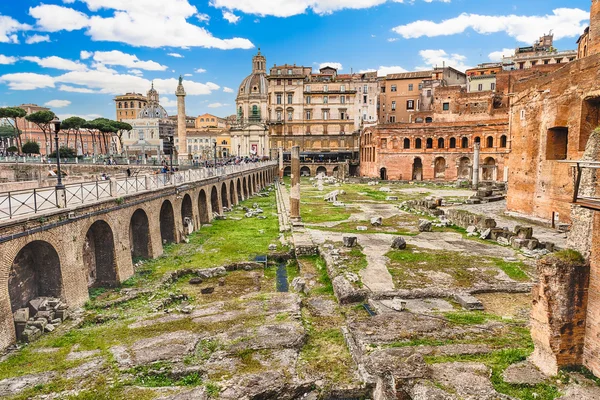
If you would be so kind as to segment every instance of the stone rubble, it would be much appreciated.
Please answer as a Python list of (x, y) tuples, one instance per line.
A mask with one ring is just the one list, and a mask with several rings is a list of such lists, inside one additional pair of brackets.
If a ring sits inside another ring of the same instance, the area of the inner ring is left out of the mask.
[(13, 314), (13, 318), (15, 326), (17, 341), (25, 342), (29, 343), (36, 340), (45, 332), (52, 332), (59, 325), (69, 317), (68, 306), (58, 298), (48, 297), (38, 297), (30, 301), (27, 308), (17, 309)]

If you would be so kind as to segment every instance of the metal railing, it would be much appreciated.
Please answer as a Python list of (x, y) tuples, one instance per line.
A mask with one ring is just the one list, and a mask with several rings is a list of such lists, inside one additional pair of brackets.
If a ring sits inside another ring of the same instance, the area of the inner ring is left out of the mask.
[(163, 174), (143, 175), (132, 177), (76, 183), (66, 185), (64, 190), (49, 187), (7, 192), (0, 193), (0, 221), (10, 220), (14, 218), (61, 208), (71, 207), (142, 192), (156, 190), (166, 187), (179, 185), (256, 169), (264, 167), (277, 165), (277, 161), (260, 162), (236, 165), (221, 166), (216, 168), (202, 168)]
[(583, 207), (596, 210), (600, 210), (600, 197), (580, 195), (580, 192), (583, 170), (588, 169), (595, 170), (596, 176), (591, 184), (597, 186), (594, 188), (586, 188), (588, 192), (597, 193), (600, 195), (600, 162), (592, 161), (579, 161), (575, 162), (567, 162), (574, 165), (576, 171), (573, 198), (573, 203)]

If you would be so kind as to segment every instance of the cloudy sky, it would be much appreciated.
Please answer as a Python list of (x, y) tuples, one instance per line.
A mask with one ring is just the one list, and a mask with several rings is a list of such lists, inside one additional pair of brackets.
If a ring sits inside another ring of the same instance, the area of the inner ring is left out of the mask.
[(269, 65), (286, 63), (309, 66), (317, 69), (321, 64), (337, 65), (343, 72), (377, 70), (382, 74), (427, 68), (444, 63), (462, 70), (509, 54), (515, 47), (529, 45), (539, 36), (552, 30), (555, 36), (555, 47), (562, 50), (576, 49), (575, 41), (589, 23), (590, 0), (237, 0), (0, 0), (0, 106), (34, 103), (50, 107), (61, 117), (77, 115), (87, 118), (100, 116), (115, 118), (113, 95), (134, 91), (146, 93), (152, 80), (160, 94), (162, 105), (173, 115), (176, 103), (174, 93), (179, 75), (184, 75), (188, 115), (197, 115), (207, 112), (223, 116), (234, 113), (235, 93), (240, 82), (251, 71), (251, 59), (259, 46)]

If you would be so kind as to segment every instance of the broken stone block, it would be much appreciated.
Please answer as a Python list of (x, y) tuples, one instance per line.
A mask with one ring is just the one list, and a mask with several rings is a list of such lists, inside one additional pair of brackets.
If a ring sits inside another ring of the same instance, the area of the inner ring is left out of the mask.
[(55, 318), (58, 318), (62, 320), (60, 321), (64, 321), (68, 318), (69, 318), (70, 313), (69, 312), (67, 309), (63, 309), (61, 310), (57, 310), (55, 313)]
[(517, 236), (515, 236), (511, 238), (510, 242), (511, 246), (515, 249), (519, 249), (526, 248), (527, 246), (528, 241), (529, 240), (520, 238)]
[(555, 247), (555, 244), (551, 242), (543, 242), (539, 244), (548, 251), (551, 252), (553, 252)]
[(272, 251), (277, 250), (277, 245), (275, 244), (269, 244), (268, 249), (268, 250)]
[(533, 238), (531, 239), (529, 239), (526, 243), (526, 247), (530, 250), (534, 250), (538, 247), (539, 243), (539, 242), (537, 239)]
[(48, 324), (44, 327), (44, 331), (47, 332), (53, 332), (55, 329), (54, 325), (50, 324)]
[(39, 318), (29, 324), (43, 331), (48, 322), (45, 318)]
[(41, 307), (45, 306), (47, 300), (43, 298), (35, 298), (30, 301), (28, 305), (30, 311), (30, 315), (36, 315), (37, 313), (41, 308)]
[(468, 204), (481, 204), (481, 199), (477, 198), (470, 198), (465, 201), (467, 205)]
[(358, 231), (366, 231), (369, 229), (365, 226), (357, 226), (356, 229)]
[(392, 241), (391, 248), (397, 250), (401, 250), (406, 249), (407, 244), (406, 243), (405, 239), (403, 237), (397, 236), (399, 237), (395, 237)]
[(381, 192), (387, 192), (387, 193), (391, 192), (391, 189), (388, 187), (382, 187), (378, 190)]
[(333, 206), (338, 207), (344, 207), (345, 205), (345, 203), (339, 201), (335, 201), (334, 203), (333, 201)]
[(381, 226), (383, 218), (380, 216), (376, 217), (374, 217), (370, 219), (370, 222), (372, 226)]
[(343, 236), (343, 243), (345, 247), (354, 247), (357, 243), (357, 237), (355, 236)]
[(475, 233), (477, 231), (477, 227), (476, 227), (472, 225), (470, 226), (468, 226), (466, 230), (467, 233)]
[(398, 201), (398, 197), (396, 196), (387, 196), (386, 199), (386, 201)]
[(56, 326), (57, 325), (61, 324), (62, 322), (63, 321), (59, 318), (56, 318), (49, 322), (52, 324)]
[(15, 323), (21, 322), (26, 323), (29, 319), (29, 309), (27, 308), (23, 308), (16, 310), (15, 313), (14, 312), (13, 317)]
[(533, 236), (533, 229), (532, 227), (528, 227), (516, 225), (514, 231), (518, 238), (521, 239), (531, 239)]
[(195, 285), (204, 283), (203, 282), (203, 279), (199, 277), (194, 277), (189, 280), (189, 284)]
[(305, 279), (300, 277), (297, 277), (292, 280), (291, 285), (294, 290), (299, 293), (306, 293), (308, 292)]
[(484, 310), (483, 304), (475, 297), (469, 294), (465, 293), (454, 293), (454, 298), (461, 306), (467, 310)]
[(420, 220), (419, 221), (418, 228), (420, 232), (431, 232), (432, 230), (432, 222), (428, 220), (424, 220), (422, 219)]
[(511, 384), (526, 385), (534, 386), (543, 383), (547, 378), (544, 374), (540, 372), (538, 368), (528, 361), (524, 361), (511, 365), (503, 372), (502, 376), (504, 381)]
[(212, 294), (214, 291), (214, 287), (205, 287), (207, 288), (202, 288), (201, 291), (202, 294)]
[(28, 326), (23, 332), (21, 336), (21, 340), (24, 342), (30, 343), (34, 341), (39, 338), (42, 334), (41, 330), (33, 326)]
[(480, 239), (485, 240), (489, 238), (491, 234), (492, 230), (491, 228), (488, 228), (481, 233), (480, 238)]
[(362, 289), (355, 289), (353, 285), (342, 275), (338, 275), (332, 282), (334, 292), (340, 304), (346, 304), (364, 301), (367, 295), (366, 290)]
[(53, 310), (51, 311), (38, 311), (36, 318), (43, 318), (47, 320), (48, 322), (54, 319), (55, 313)]

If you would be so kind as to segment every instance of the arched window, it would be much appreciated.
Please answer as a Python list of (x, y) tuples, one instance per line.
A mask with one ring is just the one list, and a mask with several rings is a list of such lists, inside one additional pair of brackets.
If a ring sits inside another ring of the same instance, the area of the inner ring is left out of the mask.
[(438, 148), (442, 149), (445, 148), (445, 142), (444, 138), (439, 138), (438, 141)]
[(422, 140), (419, 138), (418, 137), (415, 141), (415, 148), (419, 149), (422, 148)]
[(122, 104), (120, 101), (118, 104), (118, 108), (121, 109), (122, 108)]
[(426, 141), (426, 148), (429, 149), (433, 148), (433, 142), (432, 138), (428, 138)]
[(506, 148), (507, 146), (507, 137), (506, 135), (502, 135), (500, 139), (500, 147), (502, 148)]
[(452, 148), (456, 148), (456, 140), (453, 136), (451, 139), (450, 137), (449, 147)]
[(406, 138), (404, 139), (403, 148), (406, 149), (410, 149), (410, 139)]
[(134, 103), (132, 100), (130, 103), (130, 108), (134, 108)]
[(479, 143), (480, 145), (481, 141), (481, 138), (479, 137), (475, 137), (474, 142), (475, 143)]
[[(200, 121), (203, 122), (204, 122), (204, 118), (201, 118)], [(240, 110), (241, 112), (241, 107)]]
[(426, 117), (425, 122), (428, 123), (432, 123), (433, 121), (432, 117)]
[(461, 148), (465, 149), (469, 147), (469, 142), (467, 137), (463, 137), (461, 140)]
[(128, 109), (126, 108), (128, 108), (128, 103), (126, 102), (124, 102), (124, 108)]
[(486, 147), (490, 148), (494, 147), (494, 140), (492, 136), (488, 136), (486, 140)]

